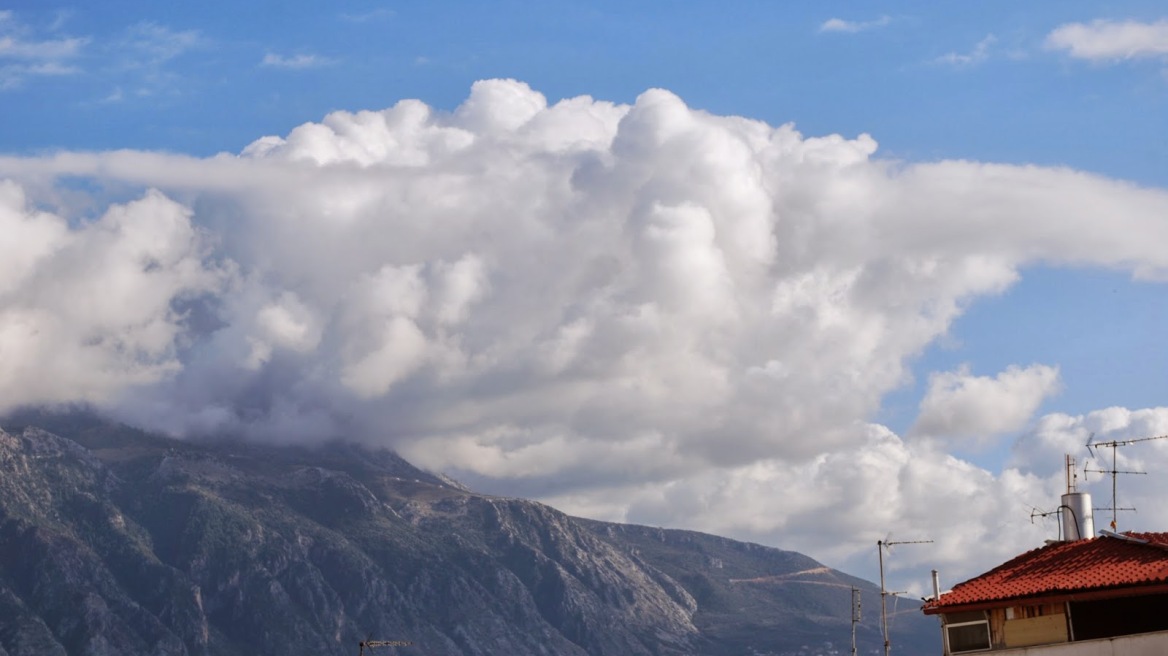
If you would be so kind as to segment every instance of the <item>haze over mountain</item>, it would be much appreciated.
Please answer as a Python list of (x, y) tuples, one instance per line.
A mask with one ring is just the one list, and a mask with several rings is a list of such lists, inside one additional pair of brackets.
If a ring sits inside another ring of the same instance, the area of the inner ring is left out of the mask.
[[(878, 652), (877, 592), (871, 584), (835, 571), (801, 554), (692, 532), (575, 519), (535, 502), (476, 494), (416, 468), (390, 453), (338, 443), (310, 447), (262, 446), (231, 441), (176, 441), (82, 415), (31, 414), (4, 421), (0, 448), (0, 654), (5, 656), (179, 654), (353, 654), (360, 639), (411, 641), (394, 654), (835, 654), (849, 641), (851, 586), (861, 588), (868, 609), (857, 634), (862, 653)], [(935, 653), (940, 636), (936, 624), (905, 603), (893, 620), (897, 654)]]

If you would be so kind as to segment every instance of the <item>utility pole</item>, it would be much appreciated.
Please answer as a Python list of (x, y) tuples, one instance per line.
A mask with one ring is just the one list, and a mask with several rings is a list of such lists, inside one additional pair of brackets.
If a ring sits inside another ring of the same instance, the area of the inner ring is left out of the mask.
[(887, 595), (891, 595), (901, 594), (897, 592), (890, 593), (886, 590), (883, 563), (883, 556), (884, 550), (894, 545), (907, 544), (923, 544), (932, 543), (932, 540), (921, 540), (919, 541), (878, 541), (878, 555), (880, 576), (881, 596), (881, 620), (884, 645), (884, 656), (890, 656), (891, 650), (891, 646), (888, 628), (886, 602)]

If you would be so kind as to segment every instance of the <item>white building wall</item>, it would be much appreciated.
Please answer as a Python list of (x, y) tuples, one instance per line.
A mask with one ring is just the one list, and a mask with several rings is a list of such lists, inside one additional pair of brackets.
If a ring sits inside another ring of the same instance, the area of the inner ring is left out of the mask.
[(1146, 634), (1060, 644), (1028, 647), (980, 653), (1007, 654), (1014, 656), (1168, 656), (1168, 631)]

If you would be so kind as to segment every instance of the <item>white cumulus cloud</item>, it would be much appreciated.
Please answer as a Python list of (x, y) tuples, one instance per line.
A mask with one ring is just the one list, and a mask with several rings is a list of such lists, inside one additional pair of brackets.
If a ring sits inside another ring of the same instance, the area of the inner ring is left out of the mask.
[(205, 259), (204, 245), (187, 209), (152, 190), (132, 203), (111, 206), (98, 220), (73, 228), (62, 217), (30, 208), (20, 187), (9, 181), (0, 185), (0, 309), (0, 384), (5, 399), (0, 404), (5, 410), (28, 404), (86, 402), (115, 402), (121, 392), (156, 382), (181, 370), (179, 355), (187, 325), (181, 304), (221, 288), (222, 272)]
[[(875, 543), (879, 540), (933, 540), (931, 544), (904, 546), (885, 561), (892, 585), (926, 594), (929, 568), (940, 569), (945, 587), (979, 574), (1058, 535), (1058, 521), (1049, 512), (1055, 510), (1065, 489), (1064, 454), (1076, 457), (1078, 490), (1092, 493), (1095, 508), (1111, 507), (1110, 477), (1084, 470), (1111, 469), (1111, 449), (1086, 450), (1088, 439), (1098, 442), (1168, 435), (1168, 408), (1128, 409), (1115, 407), (1080, 415), (1050, 414), (1038, 419), (1014, 441), (1007, 465), (997, 474), (949, 455), (935, 442), (903, 438), (876, 424), (855, 425), (856, 445), (827, 449), (805, 464), (769, 458), (738, 467), (702, 470), (657, 483), (635, 482), (583, 493), (565, 493), (548, 497), (553, 504), (574, 514), (653, 525), (693, 527), (722, 535), (799, 550), (848, 571), (875, 572)], [(1141, 442), (1119, 450), (1118, 468), (1152, 474), (1120, 478), (1118, 506), (1136, 507), (1138, 512), (1118, 512), (1120, 530), (1159, 530), (1168, 524), (1168, 514), (1160, 501), (1168, 490), (1163, 472), (1168, 470), (1168, 439)], [(1111, 510), (1095, 511), (1095, 529), (1110, 529)], [(615, 461), (605, 461), (603, 467), (620, 467)]]
[(928, 391), (920, 404), (920, 409), (913, 433), (948, 438), (977, 437), (989, 437), (1020, 430), (1026, 426), (1042, 402), (1059, 389), (1059, 372), (1056, 366), (1034, 365), (1027, 367), (1011, 366), (994, 377), (971, 375), (967, 365), (955, 371), (930, 374)]
[(1059, 26), (1047, 36), (1045, 44), (1048, 49), (1066, 51), (1071, 57), (1097, 61), (1112, 61), (1145, 58), (1168, 58), (1168, 18), (1148, 23), (1129, 20), (1123, 21), (1100, 19), (1087, 23), (1070, 23)]
[(804, 464), (770, 458), (725, 470), (704, 470), (659, 483), (614, 486), (598, 493), (557, 495), (550, 502), (573, 513), (652, 525), (697, 527), (713, 533), (766, 544), (777, 544), (812, 555), (846, 571), (874, 572), (877, 540), (933, 540), (933, 544), (907, 546), (886, 561), (890, 582), (924, 593), (929, 568), (939, 568), (950, 583), (979, 573), (1056, 536), (1055, 522), (1031, 522), (1032, 507), (1056, 507), (1061, 483), (1060, 474), (1036, 475), (1023, 466), (995, 474), (951, 456), (929, 443), (906, 441), (880, 425), (856, 425), (854, 445), (828, 449)]

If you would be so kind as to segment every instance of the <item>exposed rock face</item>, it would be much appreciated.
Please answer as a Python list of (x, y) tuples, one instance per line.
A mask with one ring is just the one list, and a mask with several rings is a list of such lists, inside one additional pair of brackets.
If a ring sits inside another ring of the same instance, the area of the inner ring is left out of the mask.
[(726, 572), (708, 567), (718, 549), (755, 554), (756, 559), (730, 559), (743, 574), (781, 576), (817, 563), (797, 554), (691, 533), (614, 525), (575, 519), (534, 502), (477, 495), (417, 469), (392, 454), (336, 444), (319, 449), (179, 442), (108, 424), (73, 419), (52, 425), (53, 433), (31, 426), (0, 433), (0, 656), (56, 654), (116, 655), (353, 654), (360, 639), (394, 639), (414, 644), (384, 652), (430, 654), (653, 654), (742, 653), (747, 646), (778, 653), (806, 640), (820, 624), (847, 631), (847, 600), (841, 596), (842, 618), (817, 619), (793, 634), (728, 606), (750, 597), (764, 600), (760, 609), (785, 608), (783, 621), (804, 617), (786, 590), (762, 582), (730, 583)]

